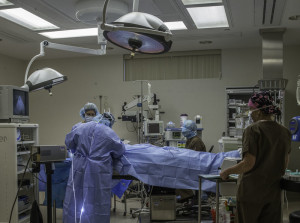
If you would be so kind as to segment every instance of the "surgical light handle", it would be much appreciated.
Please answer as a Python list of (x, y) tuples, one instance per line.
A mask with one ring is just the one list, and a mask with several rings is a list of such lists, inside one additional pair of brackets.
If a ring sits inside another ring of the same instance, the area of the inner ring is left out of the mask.
[(33, 63), (33, 61), (40, 57), (44, 56), (45, 54), (44, 48), (46, 47), (49, 48), (72, 52), (88, 54), (95, 55), (104, 55), (106, 52), (106, 43), (102, 44), (101, 45), (101, 49), (92, 49), (80, 47), (73, 46), (61, 44), (53, 43), (49, 42), (45, 40), (40, 43), (40, 53), (32, 58), (29, 63), (26, 69), (25, 77), (24, 81), (24, 85), (26, 84), (28, 77), (28, 73), (32, 63)]

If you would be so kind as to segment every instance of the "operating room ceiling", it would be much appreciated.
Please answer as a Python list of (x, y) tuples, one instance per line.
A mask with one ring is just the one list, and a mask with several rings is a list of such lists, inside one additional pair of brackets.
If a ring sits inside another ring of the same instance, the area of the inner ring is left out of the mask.
[[(234, 48), (238, 48), (261, 47), (261, 37), (258, 31), (263, 28), (286, 28), (283, 41), (285, 46), (289, 45), (291, 46), (300, 45), (300, 20), (290, 20), (289, 17), (293, 16), (300, 15), (300, 0), (223, 0), (229, 23), (229, 28), (197, 29), (186, 8), (183, 4), (181, 0), (140, 0), (139, 5), (139, 11), (148, 13), (156, 16), (165, 22), (178, 21), (183, 21), (189, 30), (184, 30), (172, 31), (173, 35), (173, 45), (171, 51), (181, 51)], [(97, 43), (97, 37), (84, 37), (60, 39), (48, 39), (38, 34), (38, 32), (30, 30), (0, 17), (0, 54), (22, 59), (27, 60), (39, 53), (39, 43), (46, 39), (51, 42), (91, 48), (95, 49), (100, 47)], [(33, 13), (58, 26), (62, 30), (97, 27), (96, 25), (80, 21), (76, 18), (76, 13), (79, 9), (79, 0), (9, 0), (15, 5), (12, 7), (21, 7)], [(83, 55), (51, 49), (47, 49), (47, 58), (77, 57)], [(129, 52), (108, 43), (107, 55), (124, 54)], [(127, 5), (130, 12), (132, 9), (132, 0), (110, 0), (110, 4), (108, 7), (112, 6), (114, 1), (120, 1)], [(80, 9), (85, 19), (84, 5)], [(115, 20), (114, 15), (108, 15), (109, 20)], [(207, 41), (213, 42), (209, 44), (200, 44)]]

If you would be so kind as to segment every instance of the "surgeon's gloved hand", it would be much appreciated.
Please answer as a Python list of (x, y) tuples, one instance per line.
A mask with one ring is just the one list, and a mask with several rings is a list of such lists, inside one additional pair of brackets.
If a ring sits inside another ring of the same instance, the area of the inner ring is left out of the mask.
[(241, 157), (242, 157), (242, 148), (238, 148), (238, 151)]
[(113, 123), (113, 122), (103, 115), (101, 114), (98, 115), (94, 117), (93, 118), (92, 120), (105, 125), (111, 128)]
[(103, 118), (109, 121), (110, 122), (110, 126), (108, 127), (112, 127), (115, 121), (115, 119), (113, 115), (109, 112), (104, 112), (103, 114)]

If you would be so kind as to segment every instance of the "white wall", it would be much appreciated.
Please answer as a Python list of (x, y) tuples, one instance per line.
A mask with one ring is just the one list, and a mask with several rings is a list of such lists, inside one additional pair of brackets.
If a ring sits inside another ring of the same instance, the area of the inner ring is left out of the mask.
[[(140, 84), (131, 82), (123, 82), (123, 63), (122, 56), (101, 56), (97, 57), (90, 57), (41, 61), (35, 61), (35, 68), (50, 67), (55, 69), (68, 76), (68, 81), (53, 88), (53, 96), (49, 96), (45, 90), (30, 94), (30, 106), (31, 122), (40, 123), (40, 144), (63, 144), (65, 136), (70, 130), (73, 124), (80, 121), (79, 110), (86, 102), (94, 102), (99, 106), (99, 95), (105, 96), (103, 99), (116, 117), (121, 115), (121, 107), (124, 101), (131, 101), (133, 95), (140, 94)], [(252, 86), (256, 84), (258, 79), (262, 79), (261, 49), (241, 49), (223, 50), (222, 55), (222, 79), (186, 80), (151, 81), (153, 92), (157, 93), (160, 103), (165, 114), (161, 116), (164, 122), (173, 121), (179, 127), (179, 115), (186, 112), (191, 118), (198, 114), (203, 115), (203, 140), (207, 148), (214, 144), (216, 152), (218, 148), (217, 141), (225, 130), (225, 116), (226, 112), (225, 87), (240, 86)], [(300, 65), (297, 60), (300, 56), (300, 48), (293, 48), (284, 50), (284, 78), (289, 79), (286, 94), (286, 120), (300, 113), (300, 108), (296, 106), (295, 96), (296, 80)], [(113, 128), (120, 137), (130, 140), (136, 142), (136, 135), (126, 130), (126, 122), (118, 121)], [(298, 143), (293, 143), (293, 149), (290, 167), (297, 168), (300, 152)], [(127, 128), (132, 129), (132, 125), (127, 122)]]
[(24, 84), (24, 80), (26, 67), (26, 62), (21, 60), (10, 57), (0, 54), (0, 85), (10, 85), (21, 86)]

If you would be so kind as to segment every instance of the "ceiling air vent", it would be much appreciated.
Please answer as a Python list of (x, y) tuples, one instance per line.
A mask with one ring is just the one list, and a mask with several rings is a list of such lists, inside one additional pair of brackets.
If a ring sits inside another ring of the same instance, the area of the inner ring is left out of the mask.
[(284, 11), (286, 0), (255, 0), (254, 2), (254, 6), (255, 14), (254, 12), (255, 20), (255, 25), (260, 26), (279, 26), (281, 23), (282, 16)]

